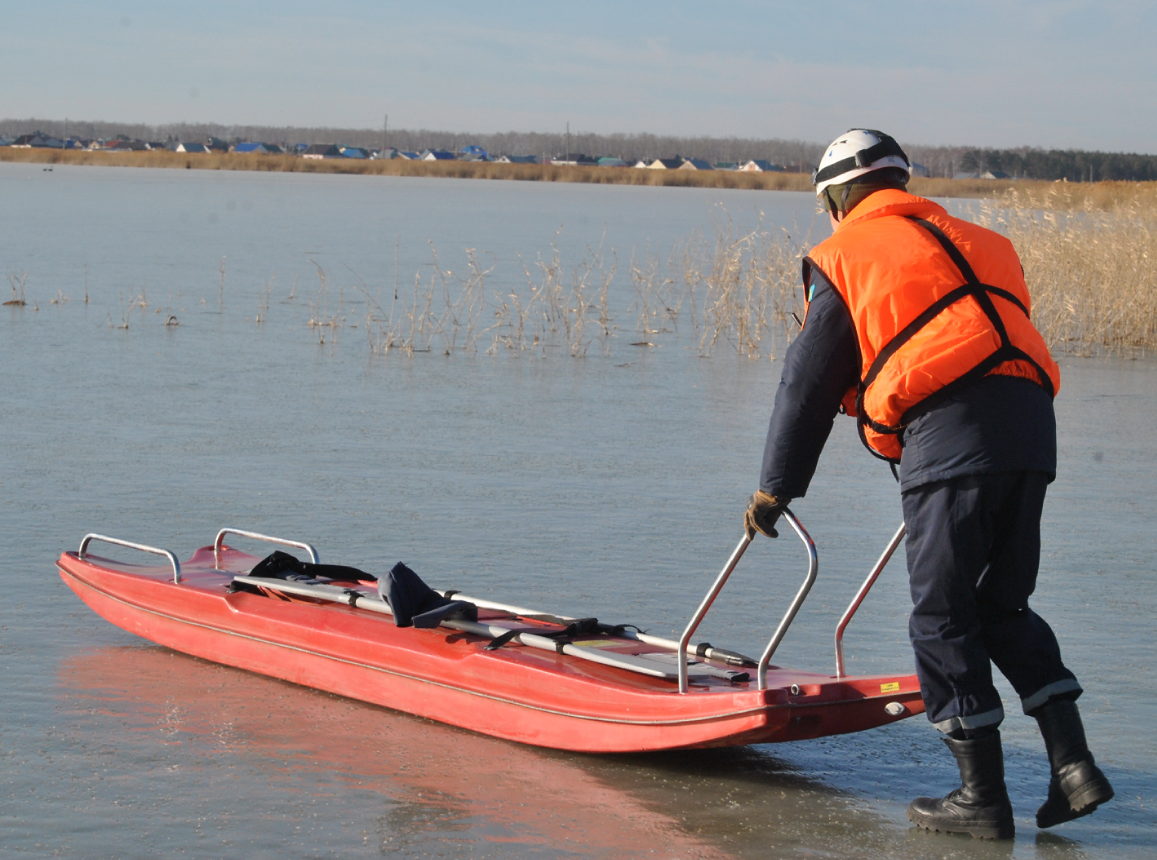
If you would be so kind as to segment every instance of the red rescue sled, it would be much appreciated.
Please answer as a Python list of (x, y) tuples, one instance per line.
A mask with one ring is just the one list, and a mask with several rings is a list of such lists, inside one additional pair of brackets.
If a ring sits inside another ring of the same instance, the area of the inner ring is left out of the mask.
[[(248, 576), (259, 558), (224, 545), (224, 536), (232, 534), (306, 550), (316, 564), (318, 555), (311, 545), (228, 528), (182, 564), (170, 551), (90, 533), (75, 552), (64, 552), (57, 563), (63, 580), (99, 615), (129, 632), (187, 654), (514, 741), (576, 751), (621, 752), (778, 742), (860, 731), (890, 723), (924, 711), (915, 675), (849, 677), (844, 674), (841, 641), (844, 628), (903, 536), (902, 526), (842, 618), (836, 634), (837, 674), (827, 675), (771, 666), (771, 658), (816, 578), (818, 566), (814, 543), (790, 512), (783, 516), (808, 547), (808, 574), (759, 661), (690, 639), (750, 542), (742, 539), (677, 643), (626, 628), (550, 615), (453, 593), (454, 599), (473, 602), (479, 609), (478, 622), (451, 618), (435, 629), (398, 628), (372, 582), (343, 581), (306, 584)], [(87, 545), (97, 540), (167, 556), (167, 566), (143, 566), (90, 556)]]

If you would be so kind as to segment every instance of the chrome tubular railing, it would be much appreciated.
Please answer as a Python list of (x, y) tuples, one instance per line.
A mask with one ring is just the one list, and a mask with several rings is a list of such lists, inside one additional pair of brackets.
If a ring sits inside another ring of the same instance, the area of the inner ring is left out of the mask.
[(305, 542), (289, 540), (244, 530), (229, 528), (223, 528), (218, 533), (214, 542), (214, 563), (218, 568), (220, 564), (220, 552), (225, 534), (231, 534), (269, 543), (303, 549), (309, 553), (312, 563), (317, 564), (319, 560), (317, 552), (311, 544)]
[(180, 564), (175, 554), (168, 550), (93, 533), (89, 533), (82, 539), (77, 554), (79, 558), (84, 558), (89, 543), (95, 540), (166, 557), (172, 566), (174, 583), (179, 583), (181, 578)]
[[(766, 677), (768, 664), (809, 592), (818, 574), (818, 558), (814, 542), (790, 510), (784, 509), (782, 519), (788, 523), (804, 543), (809, 555), (809, 564), (807, 576), (777, 628), (758, 664), (758, 688), (764, 691), (767, 687)], [(679, 641), (679, 653), (686, 654), (688, 643), (752, 541), (744, 534), (688, 624)], [(687, 693), (688, 687), (687, 660), (679, 660), (678, 665), (679, 693)]]
[(781, 519), (786, 520), (804, 543), (809, 555), (809, 564), (807, 576), (773, 635), (760, 660), (757, 672), (758, 686), (760, 690), (767, 690), (767, 668), (772, 657), (807, 596), (818, 575), (818, 557), (815, 545), (810, 536), (795, 517), (786, 508)]
[(899, 528), (872, 569), (838, 623), (835, 636), (836, 674), (837, 679), (845, 677), (845, 665), (842, 639), (846, 628), (862, 602), (905, 536), (906, 532), (906, 524), (902, 522)]

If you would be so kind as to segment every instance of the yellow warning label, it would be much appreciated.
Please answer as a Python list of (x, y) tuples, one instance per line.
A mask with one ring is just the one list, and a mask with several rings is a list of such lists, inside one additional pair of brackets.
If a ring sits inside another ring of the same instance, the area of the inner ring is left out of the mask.
[(589, 640), (575, 641), (571, 643), (577, 646), (598, 648), (603, 647), (614, 647), (625, 644), (621, 641), (603, 639), (599, 640)]
[(881, 684), (880, 689), (881, 693), (886, 693), (897, 692), (900, 688), (900, 682), (890, 682), (888, 683)]

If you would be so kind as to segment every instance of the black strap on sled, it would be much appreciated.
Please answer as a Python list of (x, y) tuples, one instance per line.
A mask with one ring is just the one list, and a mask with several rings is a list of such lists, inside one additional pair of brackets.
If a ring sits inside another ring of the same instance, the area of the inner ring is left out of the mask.
[(509, 643), (521, 633), (531, 633), (535, 635), (556, 640), (556, 650), (562, 654), (562, 647), (573, 642), (577, 636), (597, 634), (603, 632), (604, 625), (600, 624), (597, 618), (592, 617), (572, 620), (568, 622), (559, 619), (558, 622), (566, 625), (562, 630), (509, 630), (493, 639), (485, 646), (485, 650), (490, 651), (496, 650)]
[[(1016, 295), (1002, 288), (982, 283), (962, 253), (940, 227), (926, 219), (908, 216), (907, 220), (929, 232), (950, 257), (966, 282), (940, 297), (907, 325), (880, 351), (857, 387), (856, 405), (858, 432), (864, 446), (875, 456), (888, 462), (894, 467), (898, 460), (879, 453), (867, 442), (866, 429), (885, 435), (898, 435), (913, 420), (951, 397), (955, 392), (981, 378), (1003, 363), (1016, 360), (1026, 361), (1036, 370), (1041, 384), (1051, 398), (1056, 396), (1051, 378), (1041, 365), (1027, 353), (1011, 343), (1003, 320), (992, 299), (993, 295), (1009, 301), (1028, 317), (1029, 310)], [(993, 353), (956, 379), (909, 407), (901, 416), (896, 427), (875, 421), (867, 415), (864, 405), (866, 391), (893, 355), (942, 312), (955, 303), (970, 296), (974, 298), (1000, 338), (1001, 344)]]

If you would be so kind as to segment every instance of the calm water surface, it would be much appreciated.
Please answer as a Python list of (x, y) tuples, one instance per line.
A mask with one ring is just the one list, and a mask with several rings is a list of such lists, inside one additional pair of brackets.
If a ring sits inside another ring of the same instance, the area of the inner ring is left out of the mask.
[[(813, 219), (810, 195), (374, 178), (40, 167), (0, 164), (0, 266), (26, 278), (27, 307), (0, 312), (0, 533), (6, 553), (0, 622), (0, 856), (139, 857), (1046, 857), (1152, 857), (1157, 850), (1153, 806), (1157, 760), (1154, 665), (1157, 368), (1150, 362), (1065, 360), (1059, 401), (1061, 471), (1045, 506), (1045, 555), (1036, 607), (1056, 628), (1067, 659), (1088, 689), (1081, 703), (1096, 754), (1116, 784), (1119, 798), (1093, 816), (1039, 836), (1031, 820), (1049, 779), (1041, 741), (1006, 685), (1005, 740), (1018, 841), (996, 846), (911, 831), (902, 813), (913, 795), (951, 789), (955, 765), (922, 717), (865, 734), (787, 745), (642, 756), (584, 756), (522, 747), (182, 656), (128, 635), (94, 615), (61, 583), (52, 561), (91, 530), (162, 545), (186, 557), (226, 525), (311, 540), (326, 560), (381, 570), (402, 558), (434, 584), (571, 614), (595, 614), (669, 634), (680, 628), (738, 537), (741, 511), (754, 483), (778, 367), (769, 359), (697, 358), (693, 337), (667, 335), (657, 348), (636, 348), (626, 261), (731, 217), (741, 228), (760, 222), (805, 235)], [(444, 267), (460, 266), (466, 247), (491, 254), (495, 292), (524, 279), (519, 261), (549, 256), (555, 238), (565, 268), (602, 240), (620, 259), (610, 303), (619, 330), (603, 350), (573, 360), (563, 351), (370, 357), (357, 278), (376, 290), (429, 273), (431, 240)], [(837, 427), (808, 497), (793, 506), (820, 545), (821, 577), (776, 658), (785, 665), (831, 670), (831, 635), (840, 613), (901, 518), (894, 481), (861, 449), (849, 421)], [(748, 652), (760, 650), (805, 570), (800, 545), (781, 539), (751, 549), (703, 631), (704, 638)], [(849, 668), (857, 673), (908, 669), (907, 595), (901, 555), (877, 585), (847, 634)], [(323, 345), (307, 324), (318, 264), (327, 272), (349, 322)], [(120, 330), (123, 303), (144, 290), (149, 305)], [(266, 323), (252, 322), (270, 277), (275, 275)]]

